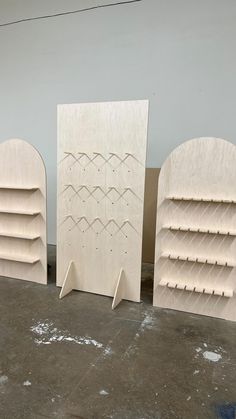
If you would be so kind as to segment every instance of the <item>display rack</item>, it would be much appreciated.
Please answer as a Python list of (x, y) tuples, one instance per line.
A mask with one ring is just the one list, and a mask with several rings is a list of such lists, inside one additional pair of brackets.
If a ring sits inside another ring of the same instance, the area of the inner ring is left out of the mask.
[(232, 320), (236, 320), (236, 313), (234, 307), (236, 303), (235, 293), (236, 283), (236, 180), (236, 146), (224, 140), (213, 138), (200, 138), (185, 142), (172, 152), (162, 167), (159, 179), (159, 189), (157, 209), (156, 249), (155, 260), (154, 289), (154, 306), (164, 307), (218, 317)]
[(41, 157), (35, 148), (25, 141), (18, 139), (13, 139), (0, 144), (0, 250), (0, 276), (10, 277), (45, 284), (47, 283), (46, 228), (46, 177), (44, 164)]
[(64, 105), (58, 106), (58, 217), (57, 240), (57, 285), (62, 287), (61, 298), (73, 289), (95, 293), (114, 297), (113, 308), (123, 299), (140, 302), (142, 235), (145, 170), (148, 112), (148, 101), (132, 101), (130, 102), (116, 102)]

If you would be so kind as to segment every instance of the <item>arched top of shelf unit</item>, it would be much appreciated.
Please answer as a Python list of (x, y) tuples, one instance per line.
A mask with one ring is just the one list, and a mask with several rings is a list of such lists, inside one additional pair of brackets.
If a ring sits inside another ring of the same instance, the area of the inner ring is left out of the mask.
[(20, 139), (10, 139), (0, 143), (0, 164), (2, 168), (1, 175), (0, 189), (19, 190), (24, 190), (33, 192), (39, 189), (45, 196), (46, 190), (46, 171), (44, 162), (39, 152), (31, 144), (24, 140)]
[(183, 143), (173, 150), (164, 163), (160, 171), (158, 191), (158, 205), (170, 197), (174, 201), (183, 200), (196, 202), (201, 201), (230, 202), (236, 202), (236, 191), (234, 181), (236, 177), (236, 149), (235, 145), (223, 139), (208, 137), (202, 137), (189, 140)]

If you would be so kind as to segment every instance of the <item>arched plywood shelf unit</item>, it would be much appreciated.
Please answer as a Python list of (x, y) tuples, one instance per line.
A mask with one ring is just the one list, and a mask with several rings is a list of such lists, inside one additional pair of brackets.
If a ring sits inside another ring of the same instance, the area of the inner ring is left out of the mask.
[(44, 163), (38, 151), (30, 144), (20, 139), (11, 139), (0, 144), (0, 276), (5, 277), (10, 277), (45, 284), (47, 283), (47, 252), (46, 248), (47, 244), (46, 233), (46, 175)]
[(166, 160), (161, 170), (159, 181), (157, 212), (154, 288), (154, 306), (162, 307), (212, 316), (236, 321), (236, 299), (235, 295), (236, 285), (236, 146), (222, 139), (212, 138), (198, 138), (186, 142), (175, 149)]

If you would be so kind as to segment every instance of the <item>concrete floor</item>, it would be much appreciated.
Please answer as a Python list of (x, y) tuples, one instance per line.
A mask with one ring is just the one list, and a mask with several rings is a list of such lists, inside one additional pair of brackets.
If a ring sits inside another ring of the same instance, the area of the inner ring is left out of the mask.
[(74, 292), (62, 300), (58, 300), (59, 290), (55, 285), (55, 247), (50, 247), (49, 258), (52, 268), (48, 287), (17, 280), (3, 278), (0, 283), (0, 419), (19, 419), (63, 418), (98, 419), (102, 418), (125, 419), (173, 418), (188, 419), (235, 418), (236, 386), (236, 324), (229, 322), (172, 311), (153, 308), (151, 304), (152, 294), (152, 266), (145, 265), (143, 273), (143, 300), (141, 304), (123, 302), (115, 311), (111, 311), (111, 298), (83, 293)]

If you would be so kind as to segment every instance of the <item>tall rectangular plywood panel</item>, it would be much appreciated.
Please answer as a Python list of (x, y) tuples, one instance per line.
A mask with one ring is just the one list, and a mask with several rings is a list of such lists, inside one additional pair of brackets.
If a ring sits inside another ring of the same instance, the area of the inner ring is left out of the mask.
[(154, 287), (154, 305), (157, 306), (212, 316), (236, 321), (236, 201), (236, 146), (222, 139), (210, 138), (200, 138), (185, 142), (172, 152), (162, 167), (159, 178), (155, 262)]
[(148, 101), (129, 101), (127, 102), (117, 102), (58, 105), (58, 187), (57, 250), (57, 285), (62, 286), (66, 278), (72, 278), (74, 289), (110, 296), (114, 296), (118, 280), (122, 278), (122, 298), (134, 301), (140, 301), (140, 289), (144, 192), (148, 113)]

